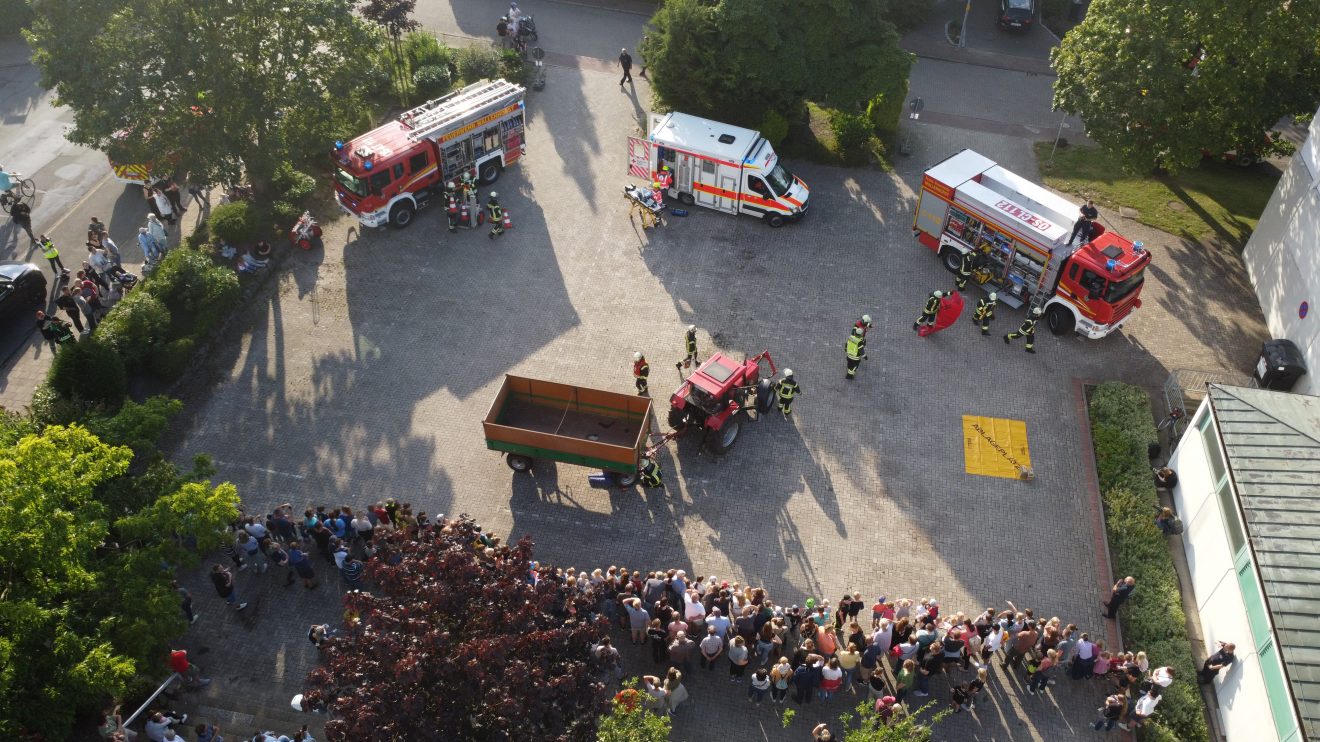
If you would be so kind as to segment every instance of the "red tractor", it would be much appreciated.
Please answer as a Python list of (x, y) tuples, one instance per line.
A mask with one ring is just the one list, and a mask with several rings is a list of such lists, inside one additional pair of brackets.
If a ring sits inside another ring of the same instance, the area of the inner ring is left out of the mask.
[[(722, 353), (715, 353), (686, 378), (670, 399), (671, 405), (667, 422), (672, 429), (671, 438), (698, 429), (702, 430), (702, 442), (708, 450), (717, 455), (725, 454), (737, 440), (743, 423), (747, 420), (749, 407), (761, 415), (773, 408), (775, 393), (771, 378), (778, 372), (767, 350), (753, 357), (739, 362)], [(762, 377), (762, 360), (769, 366), (769, 374)]]

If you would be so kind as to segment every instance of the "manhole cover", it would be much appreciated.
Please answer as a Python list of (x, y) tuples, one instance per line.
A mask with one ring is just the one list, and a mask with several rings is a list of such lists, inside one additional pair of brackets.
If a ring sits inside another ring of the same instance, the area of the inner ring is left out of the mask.
[(1139, 215), (1139, 211), (1136, 209), (1128, 207), (1119, 207), (1119, 213), (1123, 218), (1136, 219)]
[(1187, 205), (1180, 201), (1171, 201), (1167, 203), (1168, 208), (1180, 212), (1187, 211)]

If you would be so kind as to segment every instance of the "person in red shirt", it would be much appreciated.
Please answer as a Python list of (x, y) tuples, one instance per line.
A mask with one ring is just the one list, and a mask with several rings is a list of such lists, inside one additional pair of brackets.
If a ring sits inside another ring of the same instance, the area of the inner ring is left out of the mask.
[(190, 663), (185, 650), (171, 650), (168, 663), (171, 670), (180, 675), (189, 686), (195, 688), (201, 688), (211, 684), (211, 679), (201, 677), (200, 669)]

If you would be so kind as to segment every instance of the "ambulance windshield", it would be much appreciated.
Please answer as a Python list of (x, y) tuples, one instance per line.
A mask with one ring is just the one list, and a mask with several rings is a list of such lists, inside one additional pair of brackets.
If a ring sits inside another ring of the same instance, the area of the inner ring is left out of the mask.
[(353, 175), (341, 168), (336, 168), (336, 179), (340, 185), (350, 192), (364, 198), (367, 194), (367, 186), (364, 180)]
[(771, 188), (777, 196), (783, 196), (787, 194), (794, 181), (794, 175), (777, 162), (775, 166), (769, 173), (765, 174)]

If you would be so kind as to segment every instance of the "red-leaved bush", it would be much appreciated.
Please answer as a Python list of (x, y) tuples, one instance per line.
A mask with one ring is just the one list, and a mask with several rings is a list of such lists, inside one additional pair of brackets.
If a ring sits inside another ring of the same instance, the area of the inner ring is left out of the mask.
[(595, 613), (600, 595), (566, 587), (552, 570), (542, 569), (535, 585), (528, 579), (533, 543), (525, 538), (515, 545), (485, 549), (474, 521), (465, 517), (439, 525), (375, 535), (380, 548), (366, 570), (379, 587), (375, 594), (351, 592), (345, 596), (346, 620), (342, 631), (323, 646), (323, 664), (308, 676), (305, 704), (326, 708), (331, 716), (325, 731), (330, 742), (369, 740), (593, 740), (597, 716), (610, 710), (601, 667), (589, 650), (608, 630), (607, 622)]

